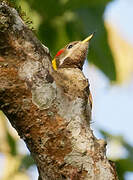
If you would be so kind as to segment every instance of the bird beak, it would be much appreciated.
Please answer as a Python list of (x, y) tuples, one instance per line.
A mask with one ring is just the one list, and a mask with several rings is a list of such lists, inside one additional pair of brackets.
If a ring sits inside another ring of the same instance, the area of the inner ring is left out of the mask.
[(93, 38), (94, 34), (93, 32), (92, 34), (82, 41), (82, 43), (88, 42)]

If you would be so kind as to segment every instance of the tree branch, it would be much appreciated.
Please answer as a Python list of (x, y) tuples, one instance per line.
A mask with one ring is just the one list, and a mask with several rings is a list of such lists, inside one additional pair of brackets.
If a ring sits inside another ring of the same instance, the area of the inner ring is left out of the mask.
[(65, 179), (70, 180), (92, 179), (103, 180), (113, 180), (117, 179), (115, 168), (107, 159), (105, 155), (105, 149), (106, 143), (102, 140), (97, 140), (94, 136), (90, 128), (91, 110), (90, 102), (88, 102), (89, 93), (89, 86), (88, 81), (79, 69), (68, 68), (59, 70), (57, 72), (53, 71), (51, 64), (51, 59), (48, 48), (42, 45), (32, 32), (24, 23), (15, 10), (2, 1), (0, 4), (0, 107), (7, 116), (12, 125), (17, 131), (20, 136), (25, 142), (35, 161), (39, 171), (39, 180), (61, 180)]

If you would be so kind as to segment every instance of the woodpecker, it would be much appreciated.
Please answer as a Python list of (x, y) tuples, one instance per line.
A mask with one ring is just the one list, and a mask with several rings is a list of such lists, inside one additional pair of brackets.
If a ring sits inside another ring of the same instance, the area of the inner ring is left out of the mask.
[(87, 37), (87, 38), (82, 41), (75, 41), (70, 43), (60, 50), (58, 51), (55, 57), (52, 61), (52, 65), (54, 70), (58, 70), (60, 68), (78, 68), (82, 70), (83, 65), (87, 55), (89, 42), (92, 38), (94, 34), (91, 34), (91, 35)]
[[(58, 51), (56, 55), (52, 61), (52, 65), (54, 70), (57, 71), (61, 68), (79, 68), (81, 71), (85, 60), (87, 56), (89, 43), (92, 38), (94, 35), (94, 33), (92, 33), (92, 34), (82, 41), (75, 41), (70, 43), (60, 50)], [(92, 109), (92, 96), (90, 92), (89, 94), (89, 101)]]

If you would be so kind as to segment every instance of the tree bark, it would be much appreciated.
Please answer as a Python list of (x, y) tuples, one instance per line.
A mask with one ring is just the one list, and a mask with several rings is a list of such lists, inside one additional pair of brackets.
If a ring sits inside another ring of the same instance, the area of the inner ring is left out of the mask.
[(48, 48), (41, 44), (39, 40), (35, 36), (31, 30), (27, 27), (19, 16), (15, 9), (9, 6), (5, 3), (1, 1), (0, 6), (0, 107), (9, 119), (10, 122), (17, 131), (20, 137), (24, 140), (34, 159), (38, 168), (39, 174), (39, 180), (116, 180), (117, 178), (116, 171), (113, 164), (108, 161), (105, 154), (106, 148), (106, 142), (95, 138), (91, 129), (90, 130), (91, 109), (91, 105), (88, 101), (89, 93), (89, 84), (82, 71), (76, 68), (66, 68), (59, 70), (56, 73), (52, 68), (50, 54)]

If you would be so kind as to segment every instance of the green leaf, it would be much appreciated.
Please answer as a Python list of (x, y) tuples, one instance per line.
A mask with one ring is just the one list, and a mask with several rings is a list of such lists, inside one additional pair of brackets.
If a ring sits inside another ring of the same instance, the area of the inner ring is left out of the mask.
[(56, 41), (57, 41), (57, 31), (51, 23), (46, 21), (47, 22), (42, 22), (42, 23), (39, 28), (38, 31), (38, 36), (44, 44), (50, 48), (50, 49), (54, 49)]
[(114, 137), (114, 136), (109, 133), (106, 131), (102, 129), (99, 129), (99, 131), (102, 135), (104, 139), (106, 139)]
[(125, 171), (133, 172), (133, 160), (128, 158), (126, 159), (120, 159), (116, 161), (116, 165), (119, 165), (121, 169), (123, 169)]
[(21, 170), (22, 169), (27, 169), (31, 166), (35, 164), (35, 163), (32, 157), (30, 156), (32, 155), (25, 155), (22, 159), (21, 164), (19, 169)]
[(115, 164), (117, 173), (120, 180), (124, 180), (124, 174), (126, 173), (125, 169), (122, 168), (121, 163), (116, 161)]
[(126, 172), (133, 172), (133, 160), (126, 158), (128, 159), (120, 159), (115, 162), (116, 166), (116, 171), (117, 169), (118, 176), (120, 180), (124, 180), (124, 176)]
[(7, 130), (7, 140), (10, 147), (10, 152), (13, 156), (17, 155), (17, 152), (16, 141), (10, 134)]
[(128, 144), (126, 140), (122, 139), (122, 143), (126, 150), (127, 150), (128, 154), (128, 158), (132, 159), (133, 161), (133, 145), (132, 147), (129, 143)]

